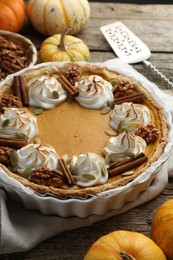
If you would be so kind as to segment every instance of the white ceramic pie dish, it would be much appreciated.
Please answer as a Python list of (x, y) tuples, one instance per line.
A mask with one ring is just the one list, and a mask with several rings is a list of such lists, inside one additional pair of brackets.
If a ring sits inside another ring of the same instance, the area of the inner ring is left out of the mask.
[[(76, 216), (82, 218), (84, 218), (94, 214), (99, 215), (104, 215), (110, 210), (119, 210), (129, 201), (133, 201), (137, 199), (141, 192), (145, 191), (151, 183), (160, 169), (162, 164), (167, 161), (171, 149), (173, 145), (173, 136), (172, 117), (166, 106), (164, 101), (159, 96), (157, 87), (137, 72), (130, 66), (123, 63), (117, 59), (105, 63), (105, 66), (134, 79), (143, 85), (158, 104), (160, 104), (164, 109), (169, 130), (168, 138), (168, 142), (161, 157), (150, 167), (142, 174), (133, 181), (122, 187), (110, 190), (88, 198), (83, 199), (77, 198), (59, 199), (55, 197), (47, 195), (46, 197), (38, 194), (29, 188), (26, 187), (14, 179), (10, 178), (7, 174), (3, 174), (3, 169), (0, 167), (0, 186), (4, 188), (12, 199), (18, 201), (22, 202), (25, 207), (29, 209), (35, 209), (46, 215), (55, 214), (61, 217), (67, 217)], [(0, 87), (15, 75), (19, 75), (25, 71), (33, 70), (32, 66), (7, 77), (0, 85)], [(34, 66), (35, 69), (46, 65), (53, 64), (63, 65), (63, 63), (45, 63)]]

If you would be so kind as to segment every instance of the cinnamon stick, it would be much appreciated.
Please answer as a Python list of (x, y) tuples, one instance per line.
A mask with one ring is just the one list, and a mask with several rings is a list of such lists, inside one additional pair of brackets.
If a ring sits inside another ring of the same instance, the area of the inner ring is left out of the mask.
[(59, 165), (67, 181), (69, 185), (74, 185), (75, 183), (74, 179), (65, 161), (63, 160), (65, 159), (59, 159), (59, 161), (58, 159)]
[(23, 77), (20, 75), (18, 76), (14, 76), (14, 78), (12, 86), (13, 91), (15, 96), (17, 96), (21, 101), (24, 106), (28, 106), (29, 104), (29, 100), (27, 91), (24, 81)]
[(110, 177), (112, 177), (116, 175), (120, 174), (140, 165), (146, 161), (147, 161), (148, 157), (143, 154), (141, 157), (132, 159), (128, 159), (131, 161), (125, 162), (125, 161), (120, 164), (117, 166), (117, 165), (113, 168), (109, 170), (108, 170)]
[(22, 101), (20, 87), (19, 77), (18, 76), (14, 76), (13, 82), (12, 86), (11, 86), (15, 96), (17, 96), (20, 100), (21, 101)]
[(109, 165), (108, 170), (114, 169), (116, 167), (123, 165), (132, 161), (134, 161), (134, 159), (137, 159), (142, 157), (146, 154), (142, 153), (139, 153), (135, 158), (131, 158), (125, 159), (121, 161), (117, 161), (112, 163), (112, 164)]
[(22, 102), (24, 106), (28, 106), (29, 105), (29, 101), (28, 94), (24, 81), (23, 76), (20, 75), (19, 77), (18, 75), (19, 81), (20, 90), (21, 94)]
[(141, 93), (136, 93), (134, 94), (130, 94), (132, 95), (116, 98), (114, 100), (114, 104), (118, 105), (123, 103), (126, 102), (140, 103), (144, 103), (143, 102), (145, 98), (143, 94)]
[(68, 80), (64, 75), (60, 75), (58, 78), (58, 80), (66, 91), (68, 92), (70, 96), (76, 96), (80, 93), (79, 92)]
[(8, 147), (13, 148), (17, 148), (15, 149), (21, 148), (27, 144), (27, 140), (25, 139), (19, 138), (21, 139), (17, 138), (9, 137), (11, 138), (3, 137), (1, 135), (0, 140), (0, 146)]

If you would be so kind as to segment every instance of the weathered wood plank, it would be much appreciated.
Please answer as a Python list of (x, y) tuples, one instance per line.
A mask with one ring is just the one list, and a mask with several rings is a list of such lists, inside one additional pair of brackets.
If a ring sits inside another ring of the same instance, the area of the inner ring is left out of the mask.
[[(154, 9), (152, 5), (136, 5), (130, 4), (106, 3), (90, 3), (91, 9), (91, 17), (86, 28), (76, 36), (79, 37), (89, 46), (90, 50), (99, 50), (110, 51), (111, 48), (100, 31), (100, 27), (104, 25), (112, 23), (116, 21), (122, 21), (140, 38), (147, 44), (151, 51), (156, 52), (173, 52), (172, 38), (173, 32), (173, 5), (164, 5), (164, 9), (159, 5), (154, 5)], [(28, 22), (26, 26), (23, 30), (22, 33), (26, 36), (31, 39), (38, 49), (39, 49), (41, 42), (47, 37), (42, 35), (35, 31)]]
[(105, 4), (101, 3), (91, 3), (91, 18), (86, 28), (79, 36), (87, 43), (91, 49), (110, 50), (110, 48), (106, 41), (103, 37), (101, 33), (99, 28), (104, 25), (112, 23), (116, 21), (122, 21), (140, 38), (148, 45), (151, 51), (168, 52), (172, 52), (173, 50), (172, 44), (169, 44), (172, 42), (173, 26), (172, 28), (173, 12), (173, 6), (168, 5), (164, 5), (164, 8), (162, 8), (158, 5), (154, 5), (154, 7), (150, 5), (135, 5), (127, 4), (109, 3)]

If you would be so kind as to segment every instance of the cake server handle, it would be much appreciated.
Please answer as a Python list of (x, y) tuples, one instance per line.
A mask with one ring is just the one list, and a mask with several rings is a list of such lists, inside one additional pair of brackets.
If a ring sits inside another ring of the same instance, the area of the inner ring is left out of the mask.
[(142, 62), (144, 63), (144, 64), (154, 70), (154, 72), (162, 78), (167, 84), (169, 86), (172, 88), (173, 88), (173, 82), (172, 82), (163, 74), (153, 65), (147, 60), (146, 60)]

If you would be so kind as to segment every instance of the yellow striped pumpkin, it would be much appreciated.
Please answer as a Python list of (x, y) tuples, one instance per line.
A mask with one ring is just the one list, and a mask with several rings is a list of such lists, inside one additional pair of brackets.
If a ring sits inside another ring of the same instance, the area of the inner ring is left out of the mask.
[(74, 36), (70, 35), (66, 35), (71, 28), (67, 27), (62, 34), (56, 34), (47, 38), (47, 39), (42, 42), (40, 49), (40, 60), (41, 62), (56, 61), (88, 61), (89, 59), (89, 54), (90, 56), (89, 50), (86, 44), (80, 39)]
[(81, 31), (86, 25), (88, 21), (90, 14), (90, 8), (88, 0), (29, 0), (27, 4), (27, 14), (30, 21), (36, 30), (45, 35), (49, 35), (49, 36), (60, 33), (69, 25), (72, 29), (70, 34), (74, 35)]

